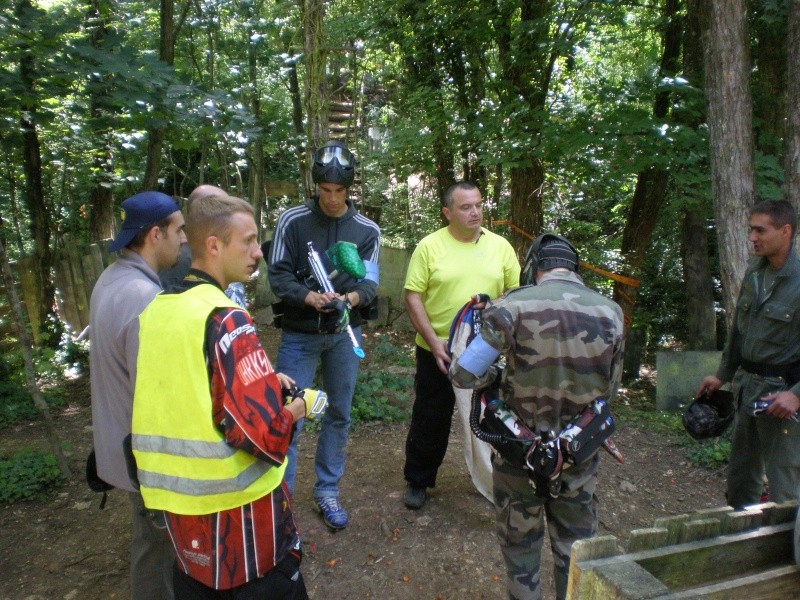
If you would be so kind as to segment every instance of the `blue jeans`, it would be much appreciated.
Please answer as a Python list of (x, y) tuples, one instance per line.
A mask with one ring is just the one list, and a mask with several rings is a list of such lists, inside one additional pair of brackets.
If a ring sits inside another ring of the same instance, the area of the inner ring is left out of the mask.
[[(344, 472), (352, 402), (359, 362), (347, 333), (327, 334), (298, 333), (284, 330), (281, 338), (275, 370), (293, 378), (300, 389), (313, 387), (314, 378), (319, 362), (322, 367), (322, 389), (327, 393), (329, 404), (322, 420), (315, 458), (316, 481), (313, 491), (314, 498), (338, 497), (339, 491), (338, 484)], [(287, 454), (288, 462), (284, 477), (289, 489), (293, 494), (296, 474), (297, 446), (303, 424), (302, 420), (297, 422), (297, 430), (294, 435)], [(361, 327), (356, 327), (352, 330), (361, 344)]]

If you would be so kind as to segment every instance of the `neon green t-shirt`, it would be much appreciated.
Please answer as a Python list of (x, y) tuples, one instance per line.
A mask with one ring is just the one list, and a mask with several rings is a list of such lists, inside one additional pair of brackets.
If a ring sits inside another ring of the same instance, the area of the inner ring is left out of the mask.
[[(452, 321), (459, 309), (475, 294), (486, 293), (492, 298), (499, 297), (505, 290), (519, 286), (520, 266), (512, 247), (507, 240), (485, 229), (477, 241), (467, 243), (456, 240), (445, 227), (423, 238), (413, 252), (409, 265), (404, 286), (405, 290), (420, 293), (423, 305), (436, 335), (441, 339), (447, 339)], [(431, 350), (418, 332), (415, 342), (424, 349)]]

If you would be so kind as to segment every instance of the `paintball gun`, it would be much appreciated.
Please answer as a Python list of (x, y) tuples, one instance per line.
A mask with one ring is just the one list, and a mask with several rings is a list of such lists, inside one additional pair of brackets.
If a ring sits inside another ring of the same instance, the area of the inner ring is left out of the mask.
[[(766, 415), (766, 411), (772, 402), (772, 400), (764, 400), (760, 399), (755, 401), (750, 410), (750, 415), (753, 416), (769, 416), (771, 415)], [(794, 421), (798, 422), (800, 415), (800, 410), (789, 418)]]
[[(331, 279), (324, 266), (319, 255), (315, 249), (312, 242), (308, 242), (308, 259), (315, 278), (324, 292), (331, 293), (335, 293)], [(336, 260), (332, 260), (337, 272), (339, 269), (358, 278), (364, 277), (365, 272), (365, 268), (360, 258), (356, 261), (352, 257), (352, 250), (336, 250), (333, 255), (340, 254), (346, 255), (346, 259), (339, 258), (339, 265)], [(352, 343), (354, 353), (360, 358), (364, 358), (365, 354), (363, 350), (360, 346), (348, 321), (346, 329)], [(355, 272), (361, 272), (361, 277), (359, 277), (355, 274), (350, 272), (351, 267)], [(346, 248), (341, 241), (333, 246), (335, 247), (340, 244), (339, 248)], [(356, 267), (356, 262), (360, 263), (362, 271), (359, 271)], [(349, 244), (354, 248), (355, 244)]]

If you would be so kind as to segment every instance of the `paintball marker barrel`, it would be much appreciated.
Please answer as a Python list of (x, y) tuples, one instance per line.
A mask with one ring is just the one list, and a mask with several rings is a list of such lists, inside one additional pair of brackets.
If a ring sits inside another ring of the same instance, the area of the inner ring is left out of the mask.
[[(324, 292), (329, 293), (335, 293), (331, 280), (321, 260), (319, 255), (315, 249), (312, 242), (307, 242), (309, 263), (316, 279)], [(350, 338), (353, 348), (354, 353), (360, 358), (364, 358), (365, 354), (363, 350), (360, 346), (350, 325), (348, 324), (346, 330)]]

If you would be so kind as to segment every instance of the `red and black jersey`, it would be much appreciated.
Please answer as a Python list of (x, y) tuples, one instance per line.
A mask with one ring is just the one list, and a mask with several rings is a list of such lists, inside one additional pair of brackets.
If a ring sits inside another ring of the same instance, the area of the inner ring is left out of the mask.
[[(257, 337), (254, 325), (248, 313), (240, 308), (222, 308), (212, 314), (206, 327), (206, 353), (213, 406), (213, 419), (224, 435), (227, 443), (260, 459), (278, 465), (284, 461), (291, 438), (293, 426), (291, 413), (284, 408), (280, 383)], [(195, 516), (166, 513), (167, 525), (176, 553), (178, 564), (184, 572), (205, 585), (217, 589), (228, 589), (239, 586), (267, 573), (290, 552), (299, 552), (299, 539), (288, 489), (284, 482), (271, 493), (247, 505), (213, 514)], [(211, 283), (202, 273), (192, 271), (185, 282)]]

